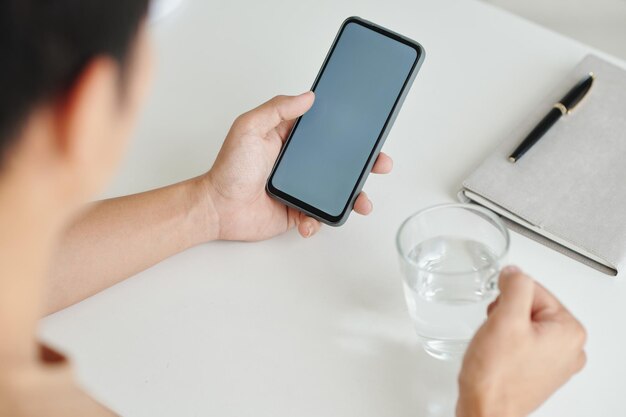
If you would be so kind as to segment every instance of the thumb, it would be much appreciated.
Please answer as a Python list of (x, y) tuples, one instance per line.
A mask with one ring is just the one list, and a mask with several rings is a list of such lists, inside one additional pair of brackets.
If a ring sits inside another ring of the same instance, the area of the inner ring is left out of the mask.
[(287, 96), (283, 95), (277, 96), (242, 116), (243, 121), (246, 126), (257, 133), (264, 135), (277, 127), (281, 122), (291, 120), (301, 116), (311, 108), (315, 99), (315, 95), (311, 90), (300, 95), (294, 96)]
[(511, 318), (530, 319), (532, 310), (535, 290), (535, 284), (533, 279), (522, 273), (520, 269), (514, 266), (510, 266), (503, 269), (500, 275), (499, 284), (500, 294), (497, 309), (500, 314)]

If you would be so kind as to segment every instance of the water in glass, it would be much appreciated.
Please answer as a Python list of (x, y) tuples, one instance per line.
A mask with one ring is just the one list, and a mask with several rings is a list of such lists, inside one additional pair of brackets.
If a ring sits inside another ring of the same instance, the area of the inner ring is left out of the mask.
[(454, 237), (439, 236), (428, 239), (414, 246), (407, 256), (412, 262), (406, 265), (404, 286), (409, 311), (414, 321), (418, 335), (428, 353), (440, 359), (448, 359), (462, 355), (475, 331), (485, 319), (487, 306), (497, 295), (497, 278), (499, 267), (497, 256), (485, 244), (469, 239)]

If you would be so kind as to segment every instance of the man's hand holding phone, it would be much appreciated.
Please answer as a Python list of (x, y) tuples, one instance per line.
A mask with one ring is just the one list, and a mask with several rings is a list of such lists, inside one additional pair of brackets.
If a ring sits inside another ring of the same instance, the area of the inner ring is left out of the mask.
[[(237, 118), (231, 128), (212, 168), (207, 174), (200, 178), (201, 189), (206, 195), (206, 204), (211, 215), (207, 216), (215, 223), (208, 229), (217, 231), (217, 235), (210, 239), (250, 241), (264, 240), (283, 233), (296, 226), (303, 237), (310, 237), (320, 229), (320, 222), (295, 209), (288, 207), (272, 198), (266, 193), (265, 184), (283, 144), (287, 137), (296, 119), (310, 109), (315, 99), (314, 93), (307, 92), (298, 96), (278, 96)], [(392, 158), (381, 152), (371, 172), (384, 175), (392, 170)], [(354, 204), (354, 211), (364, 216), (372, 212), (372, 204), (365, 193), (361, 193)]]

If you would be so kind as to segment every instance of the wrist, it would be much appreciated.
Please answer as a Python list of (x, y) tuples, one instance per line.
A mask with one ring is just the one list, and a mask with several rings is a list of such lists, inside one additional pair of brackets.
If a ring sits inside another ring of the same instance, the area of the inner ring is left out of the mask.
[(456, 412), (456, 417), (486, 417), (480, 410), (476, 402), (468, 399), (461, 392), (457, 401)]
[(506, 401), (501, 401), (487, 400), (484, 395), (477, 394), (475, 395), (466, 395), (462, 389), (457, 403), (456, 412), (456, 417), (523, 417), (510, 411), (506, 405)]
[(189, 180), (190, 190), (190, 203), (188, 219), (192, 229), (191, 234), (195, 236), (196, 244), (205, 243), (219, 239), (220, 227), (219, 211), (218, 211), (210, 184), (205, 175)]

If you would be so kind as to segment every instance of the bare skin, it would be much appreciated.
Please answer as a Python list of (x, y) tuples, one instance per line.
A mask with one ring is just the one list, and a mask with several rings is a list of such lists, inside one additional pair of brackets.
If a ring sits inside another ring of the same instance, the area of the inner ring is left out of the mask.
[(517, 267), (508, 267), (501, 274), (499, 285), (502, 294), (488, 307), (488, 320), (478, 331), (467, 351), (459, 378), (460, 394), (457, 410), (457, 417), (520, 417), (527, 416), (544, 402), (553, 393), (584, 367), (586, 360), (584, 349), (586, 333), (583, 327), (565, 307), (541, 285), (525, 275)]
[[(216, 240), (258, 241), (268, 239), (296, 228), (304, 238), (312, 237), (320, 228), (320, 222), (270, 198), (265, 191), (265, 182), (282, 145), (296, 119), (308, 110), (313, 103), (314, 97), (311, 92), (295, 97), (279, 96), (240, 117), (235, 121), (211, 170), (200, 177), (159, 189), (135, 195), (108, 200), (93, 204), (70, 226), (62, 239), (49, 282), (50, 288), (47, 298), (47, 312), (52, 312), (77, 302), (153, 265), (174, 254), (201, 243)], [(393, 160), (381, 152), (373, 168), (374, 173), (385, 174), (391, 171)], [(364, 192), (357, 199), (353, 210), (365, 216), (371, 212), (373, 206)]]
[[(264, 191), (265, 181), (295, 118), (309, 110), (315, 98), (311, 92), (292, 97), (280, 96), (236, 119), (212, 168), (204, 175), (162, 189), (83, 206), (100, 191), (113, 172), (145, 96), (152, 65), (149, 38), (143, 26), (137, 37), (127, 69), (124, 98), (120, 97), (120, 64), (106, 56), (94, 57), (63, 96), (34, 107), (15, 139), (16, 145), (4, 153), (0, 173), (0, 394), (0, 416), (109, 416), (113, 414), (82, 393), (75, 383), (68, 363), (62, 359), (51, 362), (42, 359), (36, 338), (37, 322), (42, 315), (70, 305), (189, 247), (215, 239), (254, 241), (268, 239), (294, 228), (304, 237), (311, 237), (320, 229), (320, 223), (271, 199)], [(548, 292), (518, 271), (509, 271), (500, 281), (502, 293), (468, 350), (461, 374), (457, 417), (522, 417), (533, 410), (584, 365), (584, 330), (571, 314)], [(392, 169), (392, 160), (381, 152), (372, 172), (384, 174)], [(367, 215), (373, 206), (365, 194), (358, 196), (353, 211)]]

